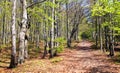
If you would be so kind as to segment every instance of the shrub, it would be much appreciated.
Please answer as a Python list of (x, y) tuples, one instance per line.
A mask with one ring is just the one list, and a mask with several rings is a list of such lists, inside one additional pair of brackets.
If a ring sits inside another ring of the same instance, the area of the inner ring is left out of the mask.
[(81, 38), (84, 39), (91, 39), (91, 35), (92, 36), (90, 31), (84, 31), (83, 33), (82, 31)]
[(64, 38), (60, 37), (60, 38), (55, 39), (55, 42), (58, 42), (59, 46), (55, 47), (55, 50), (58, 52), (56, 53), (61, 53), (64, 49), (64, 45), (65, 41)]

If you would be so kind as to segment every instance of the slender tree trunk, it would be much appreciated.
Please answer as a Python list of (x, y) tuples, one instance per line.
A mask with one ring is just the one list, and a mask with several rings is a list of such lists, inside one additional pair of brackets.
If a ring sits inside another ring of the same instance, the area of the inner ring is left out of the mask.
[[(5, 44), (5, 21), (6, 15), (7, 14), (3, 13), (3, 25), (2, 38), (2, 44)], [(6, 2), (6, 1), (5, 0), (5, 2)]]
[[(59, 31), (58, 24), (58, 17), (55, 15), (54, 16), (54, 22), (55, 20), (54, 25), (54, 39), (57, 39), (58, 37), (58, 31), (59, 33), (58, 29)], [(52, 55), (56, 56), (57, 54), (57, 49), (56, 49), (58, 46), (58, 41), (55, 41), (54, 44), (55, 49), (53, 51), (54, 54)], [(58, 10), (56, 9), (55, 8), (54, 15), (55, 13), (56, 14)]]
[(24, 44), (25, 48), (24, 53), (24, 58), (27, 59), (28, 57), (28, 39), (25, 39), (25, 46)]
[(46, 26), (46, 22), (44, 25), (44, 35), (43, 33), (44, 37), (44, 52), (42, 58), (46, 58), (45, 57), (47, 54), (47, 48), (48, 44), (47, 46), (48, 42), (47, 37)]
[(102, 17), (99, 17), (99, 34), (100, 46), (101, 51), (105, 52), (104, 51), (103, 46), (103, 38), (101, 37), (103, 37), (102, 33), (102, 29), (101, 25), (102, 21)]
[(12, 32), (12, 44), (11, 55), (11, 59), (10, 66), (8, 67), (13, 68), (15, 68), (17, 64), (16, 53), (16, 26), (15, 28), (16, 20), (16, 0), (13, 0), (13, 4), (12, 13), (12, 28), (11, 26)]
[(68, 19), (68, 3), (66, 3), (66, 28), (67, 38), (66, 36), (67, 40), (67, 47), (70, 47), (70, 43), (69, 38), (70, 40), (69, 36), (69, 32)]
[(40, 40), (38, 39), (40, 39), (39, 34), (40, 34), (39, 29), (39, 25), (40, 25), (38, 21), (36, 24), (36, 32), (37, 33), (36, 36), (37, 34), (36, 39), (37, 44), (36, 42), (36, 47), (39, 48), (39, 44)]
[[(101, 31), (101, 24), (100, 26), (101, 22), (101, 17), (98, 17), (98, 23), (97, 21), (98, 25), (98, 41), (102, 40), (101, 39), (101, 33), (100, 35)], [(100, 41), (100, 43), (101, 43), (101, 42)]]
[(109, 39), (108, 32), (108, 27), (106, 25), (104, 31), (105, 29), (105, 46), (106, 52), (109, 48), (109, 43), (108, 45), (109, 42), (108, 37)]
[[(110, 44), (109, 42), (110, 46), (109, 44), (110, 53), (109, 54), (111, 57), (114, 56), (114, 38), (113, 29), (110, 29), (110, 42), (109, 40)], [(112, 15), (111, 13), (109, 16), (109, 19), (111, 23), (111, 27), (113, 27), (112, 20), (111, 21)]]
[[(53, 52), (54, 44), (54, 12), (55, 10), (53, 6), (52, 11), (52, 19), (53, 19), (51, 27), (51, 33), (50, 34), (51, 38), (50, 36), (51, 40), (51, 44), (49, 45), (51, 45), (50, 52), (50, 58), (54, 57), (53, 56)], [(53, 4), (55, 4), (55, 0), (52, 0)]]
[(98, 46), (98, 30), (97, 26), (98, 22), (98, 17), (95, 17), (96, 21), (95, 19), (96, 24), (95, 22), (96, 31), (95, 29), (96, 33), (96, 49)]
[(113, 35), (113, 31), (111, 29), (110, 36), (110, 40), (109, 44), (111, 45), (109, 45), (110, 53), (109, 54), (111, 57), (114, 56), (114, 42)]

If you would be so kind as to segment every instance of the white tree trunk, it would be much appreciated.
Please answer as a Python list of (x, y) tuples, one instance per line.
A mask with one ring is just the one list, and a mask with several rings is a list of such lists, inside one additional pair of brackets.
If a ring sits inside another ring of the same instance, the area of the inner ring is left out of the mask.
[(24, 60), (26, 53), (25, 54), (26, 50), (25, 52), (26, 48), (27, 42), (25, 42), (26, 40), (25, 39), (25, 35), (27, 31), (27, 4), (26, 0), (21, 0), (22, 6), (22, 12), (23, 10), (22, 15), (23, 13), (22, 17), (21, 28), (19, 35), (19, 41), (20, 39), (19, 48), (19, 54), (18, 63), (20, 63), (20, 64), (24, 62), (26, 60)]
[(13, 0), (12, 14), (12, 28), (11, 26), (12, 32), (12, 43), (11, 56), (10, 68), (12, 68), (16, 67), (16, 61), (17, 63), (16, 58), (16, 25), (15, 27), (16, 21), (16, 0)]
[(28, 57), (28, 40), (25, 40), (25, 45), (24, 56), (26, 60)]

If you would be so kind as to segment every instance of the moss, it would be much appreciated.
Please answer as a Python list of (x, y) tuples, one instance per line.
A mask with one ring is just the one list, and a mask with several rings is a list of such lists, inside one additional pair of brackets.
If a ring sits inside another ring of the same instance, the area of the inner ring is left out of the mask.
[(51, 63), (55, 63), (59, 62), (63, 60), (64, 59), (60, 57), (56, 57), (51, 59), (50, 60)]

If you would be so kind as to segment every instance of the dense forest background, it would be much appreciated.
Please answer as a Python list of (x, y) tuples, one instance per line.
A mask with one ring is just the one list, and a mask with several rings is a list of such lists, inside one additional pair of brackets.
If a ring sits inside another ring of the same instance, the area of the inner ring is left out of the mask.
[[(75, 44), (80, 44), (81, 47), (82, 45), (79, 43), (87, 43), (88, 45), (88, 41), (93, 45), (89, 46), (84, 46), (84, 48), (88, 48), (89, 47), (95, 50), (100, 50), (102, 53), (102, 55), (107, 55), (106, 60), (109, 56), (110, 60), (114, 60), (115, 62), (119, 63), (120, 59), (119, 52), (119, 48), (120, 42), (119, 38), (120, 34), (120, 26), (119, 28), (120, 22), (120, 1), (118, 0), (0, 0), (0, 62), (6, 61), (9, 62), (9, 67), (7, 63), (7, 67), (11, 68), (15, 68), (20, 65), (23, 64), (29, 60), (35, 58), (35, 59), (39, 57), (43, 59), (49, 58), (50, 60), (53, 59), (52, 61), (56, 61), (56, 59), (54, 60), (57, 56), (63, 52), (66, 52), (66, 49), (73, 50), (71, 49), (75, 48)], [(60, 58), (59, 60), (57, 57), (57, 61), (63, 59)]]

